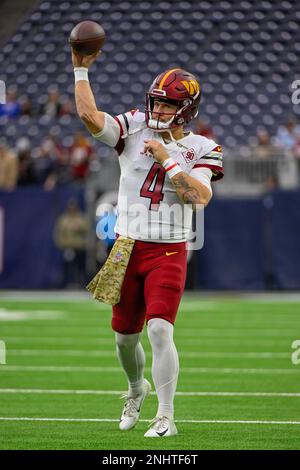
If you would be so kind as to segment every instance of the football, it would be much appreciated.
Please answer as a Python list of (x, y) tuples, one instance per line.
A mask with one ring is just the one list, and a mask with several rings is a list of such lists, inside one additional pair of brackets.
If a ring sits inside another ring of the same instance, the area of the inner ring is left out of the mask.
[(73, 50), (77, 53), (82, 56), (87, 56), (95, 53), (99, 51), (103, 45), (106, 37), (105, 32), (101, 25), (93, 21), (87, 20), (77, 24), (72, 30), (70, 35), (69, 42)]

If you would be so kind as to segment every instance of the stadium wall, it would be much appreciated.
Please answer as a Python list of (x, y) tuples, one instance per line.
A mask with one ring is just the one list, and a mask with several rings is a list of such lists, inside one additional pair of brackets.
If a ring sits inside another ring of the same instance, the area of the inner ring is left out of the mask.
[[(277, 190), (263, 197), (236, 199), (215, 197), (205, 211), (205, 240), (203, 250), (195, 251), (190, 267), (194, 281), (192, 285), (197, 289), (248, 290), (281, 289), (300, 289), (300, 252), (299, 248), (300, 232), (300, 191), (285, 191)], [(53, 242), (53, 230), (55, 221), (64, 209), (68, 200), (72, 197), (80, 201), (82, 209), (84, 205), (84, 195), (81, 189), (67, 187), (49, 191), (33, 188), (19, 189), (13, 192), (0, 192), (0, 280), (0, 289), (50, 289), (63, 287), (63, 257)]]
[(0, 260), (0, 270), (2, 264), (2, 270), (0, 274), (0, 288), (11, 289), (36, 289), (59, 288), (63, 285), (63, 261), (61, 252), (55, 247), (53, 231), (56, 219), (63, 211), (71, 198), (75, 198), (83, 208), (83, 190), (71, 187), (67, 187), (48, 191), (37, 188), (30, 188), (18, 189), (12, 192), (0, 192), (0, 209), (2, 213), (0, 228), (2, 244), (2, 263)]
[(1, 10), (0, 21), (0, 45), (4, 44), (6, 40), (12, 37), (13, 32), (17, 32), (18, 28), (24, 20), (34, 9), (41, 0), (14, 0), (13, 2), (10, 0), (1, 0), (0, 3)]

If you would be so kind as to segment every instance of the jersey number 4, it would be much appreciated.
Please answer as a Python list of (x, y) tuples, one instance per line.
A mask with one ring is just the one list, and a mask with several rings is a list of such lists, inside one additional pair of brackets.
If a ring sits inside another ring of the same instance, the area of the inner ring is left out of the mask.
[(158, 211), (160, 202), (164, 199), (164, 195), (162, 191), (166, 174), (165, 171), (158, 162), (154, 163), (149, 171), (140, 191), (140, 196), (148, 198), (151, 200), (149, 209), (152, 210)]

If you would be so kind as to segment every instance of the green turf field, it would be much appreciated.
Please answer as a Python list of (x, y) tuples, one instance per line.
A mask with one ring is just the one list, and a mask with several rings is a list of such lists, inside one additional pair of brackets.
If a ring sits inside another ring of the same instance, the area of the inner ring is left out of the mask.
[[(127, 385), (115, 355), (114, 337), (110, 327), (110, 308), (89, 299), (59, 300), (47, 300), (5, 299), (0, 297), (0, 339), (6, 344), (6, 365), (0, 365), (0, 449), (192, 449), (300, 449), (300, 364), (295, 365), (291, 363), (292, 342), (300, 338), (300, 301), (278, 297), (261, 299), (206, 297), (184, 297), (178, 316), (175, 338), (179, 353), (181, 368), (175, 405), (178, 436), (158, 439), (143, 438), (149, 421), (155, 416), (157, 402), (153, 393), (144, 404), (140, 421), (134, 430), (124, 434), (118, 430), (118, 421), (122, 406), (119, 397)], [(143, 341), (147, 357), (146, 378), (151, 379), (151, 356), (147, 336), (144, 332)]]

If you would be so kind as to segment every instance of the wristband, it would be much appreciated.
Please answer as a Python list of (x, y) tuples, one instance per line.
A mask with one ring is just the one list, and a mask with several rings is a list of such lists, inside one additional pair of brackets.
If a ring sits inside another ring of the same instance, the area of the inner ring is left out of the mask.
[(164, 161), (162, 165), (165, 169), (165, 170), (169, 177), (170, 178), (174, 177), (174, 176), (183, 171), (179, 165), (179, 164), (175, 162), (172, 158), (168, 158), (168, 159)]
[(79, 81), (83, 80), (84, 81), (89, 81), (88, 74), (88, 68), (84, 67), (74, 67), (75, 84)]

